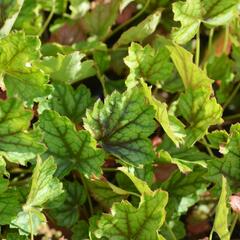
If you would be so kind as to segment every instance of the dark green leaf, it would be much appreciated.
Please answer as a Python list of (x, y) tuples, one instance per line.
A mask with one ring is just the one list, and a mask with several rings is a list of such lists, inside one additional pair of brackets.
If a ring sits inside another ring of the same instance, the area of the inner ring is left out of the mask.
[(204, 178), (205, 171), (195, 169), (195, 171), (188, 174), (189, 175), (184, 175), (176, 170), (173, 175), (168, 180), (161, 184), (161, 188), (169, 192), (168, 215), (169, 218), (177, 217), (187, 212), (188, 208), (194, 205), (198, 201), (201, 194), (206, 191), (207, 182)]
[(75, 90), (69, 85), (61, 83), (54, 83), (53, 85), (54, 89), (52, 93), (50, 98), (47, 103), (51, 109), (56, 111), (61, 114), (61, 115), (66, 116), (76, 123), (81, 123), (82, 121), (83, 116), (85, 116), (85, 112), (92, 102), (90, 92), (85, 86), (86, 85), (81, 85)]
[(86, 200), (86, 193), (83, 188), (79, 183), (75, 181), (76, 182), (65, 182), (64, 185), (64, 189), (66, 193), (66, 196), (64, 202), (58, 207), (51, 210), (50, 213), (57, 222), (59, 226), (63, 226), (68, 227), (72, 226), (77, 223), (78, 220), (80, 215), (80, 206), (84, 204)]
[(108, 182), (100, 180), (89, 180), (87, 184), (88, 184), (90, 192), (93, 197), (104, 209), (108, 209), (111, 208), (112, 204), (116, 202), (120, 202), (127, 197), (126, 192), (123, 194), (116, 193), (116, 191), (113, 191), (113, 188)]
[(105, 4), (103, 3), (99, 3), (92, 11), (87, 13), (84, 17), (84, 24), (88, 32), (92, 34), (92, 35), (96, 35), (101, 40), (105, 38), (109, 32), (112, 25), (115, 23), (119, 9), (120, 5), (120, 1), (118, 0), (114, 0)]
[(76, 225), (74, 225), (72, 229), (71, 228), (73, 234), (71, 239), (74, 240), (88, 239), (89, 233), (89, 227), (87, 223), (83, 220), (79, 221)]
[(46, 110), (41, 114), (40, 119), (40, 126), (44, 133), (44, 140), (48, 148), (48, 152), (55, 158), (58, 165), (57, 173), (62, 176), (68, 174), (71, 170), (76, 169), (81, 173), (88, 176), (95, 175), (93, 174), (99, 175), (101, 172), (101, 168), (100, 168), (103, 163), (104, 157), (104, 153), (100, 149), (96, 149), (95, 145), (96, 145), (90, 135), (87, 131), (82, 130), (78, 132), (75, 127), (73, 123), (66, 117), (61, 117), (58, 113), (54, 111), (50, 111)]
[(154, 111), (151, 106), (147, 105), (145, 102), (144, 96), (141, 90), (137, 88), (130, 89), (122, 94), (115, 92), (106, 98), (104, 104), (99, 100), (96, 102), (92, 111), (87, 111), (86, 116), (87, 116), (84, 120), (84, 127), (93, 135), (96, 140), (100, 142), (103, 148), (108, 152), (114, 155), (127, 163), (137, 165), (143, 163), (149, 163), (153, 160), (154, 156), (151, 143), (147, 137), (155, 130), (154, 115)]
[(0, 177), (0, 217), (1, 215), (0, 221), (0, 225), (3, 225), (10, 224), (13, 219), (18, 213), (21, 210), (19, 201), (18, 200), (17, 192), (12, 189), (8, 189), (8, 181), (1, 176)]
[(222, 175), (226, 177), (228, 179), (228, 183), (232, 190), (236, 190), (239, 189), (240, 183), (240, 172), (239, 168), (240, 160), (240, 151), (238, 145), (239, 147), (240, 137), (240, 124), (236, 124), (231, 126), (229, 137), (224, 150), (222, 152), (224, 153), (224, 157), (222, 158), (217, 159), (217, 158), (209, 162), (208, 169), (208, 179), (214, 182), (219, 186), (221, 182)]

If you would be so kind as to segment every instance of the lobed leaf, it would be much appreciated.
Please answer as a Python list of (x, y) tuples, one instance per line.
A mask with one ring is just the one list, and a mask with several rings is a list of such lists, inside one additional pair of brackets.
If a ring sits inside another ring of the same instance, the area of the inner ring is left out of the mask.
[(141, 42), (147, 37), (153, 33), (156, 29), (160, 20), (161, 16), (162, 10), (157, 10), (156, 12), (150, 15), (136, 26), (132, 27), (123, 33), (118, 40), (114, 45), (114, 48), (116, 48), (122, 45), (126, 45), (130, 43), (131, 42)]
[[(15, 0), (10, 3), (10, 7), (8, 4), (8, 11), (5, 11), (9, 14), (8, 15), (4, 22), (3, 26), (1, 26), (0, 33), (0, 38), (6, 37), (10, 32), (20, 12), (24, 2), (24, 0)], [(7, 5), (6, 2), (5, 4)], [(9, 10), (10, 8), (10, 12)]]
[(23, 103), (21, 101), (14, 98), (10, 98), (5, 101), (0, 101), (0, 147), (1, 155), (6, 157), (9, 161), (25, 165), (28, 160), (33, 159), (36, 155), (41, 153), (45, 151), (45, 147), (41, 143), (42, 136), (38, 129), (28, 131), (32, 117), (32, 112), (24, 109)]
[(30, 192), (28, 195), (26, 203), (22, 206), (22, 210), (11, 223), (11, 227), (18, 228), (21, 234), (26, 234), (30, 233), (35, 235), (39, 227), (42, 223), (46, 222), (46, 218), (42, 212), (42, 210), (46, 204), (48, 202), (54, 199), (58, 196), (63, 192), (62, 188), (62, 184), (58, 179), (52, 176), (56, 170), (56, 165), (54, 162), (53, 158), (46, 159), (43, 163), (40, 157), (38, 157), (36, 166), (33, 173), (31, 187)]
[(96, 237), (99, 238), (105, 237), (111, 239), (128, 240), (126, 239), (152, 240), (156, 240), (160, 238), (158, 231), (164, 221), (165, 215), (165, 211), (164, 209), (168, 200), (168, 196), (166, 192), (158, 190), (150, 194), (143, 194), (138, 208), (133, 207), (129, 202), (125, 201), (118, 203), (114, 204), (111, 210), (111, 214), (106, 214), (102, 216), (98, 222), (98, 229), (95, 233)]
[(154, 156), (151, 143), (147, 137), (155, 130), (154, 115), (154, 111), (152, 107), (146, 104), (144, 96), (141, 90), (136, 87), (121, 94), (116, 91), (106, 98), (104, 104), (100, 100), (95, 103), (92, 111), (88, 110), (84, 119), (84, 126), (98, 142), (100, 142), (104, 150), (114, 155), (129, 164), (138, 165), (138, 164), (149, 163), (153, 161)]
[(189, 124), (189, 126), (186, 130), (186, 137), (185, 141), (188, 146), (192, 146), (195, 142), (201, 139), (207, 132), (208, 128), (212, 125), (214, 125), (222, 123), (222, 108), (217, 102), (215, 98), (211, 98), (209, 93), (205, 89), (201, 88), (203, 89), (189, 90), (180, 96), (179, 102), (178, 104), (178, 108), (180, 112), (184, 118)]
[(17, 194), (17, 192), (12, 189), (8, 188), (9, 182), (9, 181), (3, 178), (1, 174), (0, 179), (0, 225), (5, 225), (10, 224), (14, 217), (17, 215), (21, 208), (20, 205)]
[(53, 86), (53, 91), (50, 98), (47, 100), (47, 104), (49, 108), (53, 110), (58, 112), (61, 116), (66, 116), (74, 122), (77, 123), (81, 123), (82, 121), (83, 116), (85, 116), (86, 109), (89, 107), (92, 102), (92, 101), (89, 89), (84, 86), (86, 85), (81, 85), (75, 90), (69, 85), (62, 83), (54, 83)]
[(78, 52), (79, 51), (75, 51), (66, 55), (59, 54), (55, 57), (56, 56), (51, 56), (43, 58), (43, 60), (38, 64), (40, 68), (50, 75), (50, 77), (52, 80), (70, 84), (72, 84), (85, 78), (90, 77), (96, 74), (93, 61), (91, 60), (87, 60), (82, 62), (82, 60), (85, 56), (85, 55)]
[(66, 117), (60, 116), (57, 112), (53, 111), (46, 110), (41, 114), (40, 119), (40, 127), (44, 133), (44, 140), (48, 148), (48, 153), (52, 155), (56, 160), (58, 167), (57, 174), (63, 176), (64, 176), (74, 169), (85, 175), (89, 177), (93, 175), (99, 175), (101, 172), (101, 166), (104, 160), (104, 154), (102, 150), (96, 149), (95, 144), (92, 139), (89, 133), (83, 130), (79, 131), (76, 130), (74, 124)]
[(80, 215), (80, 210), (81, 206), (86, 202), (87, 196), (85, 191), (82, 185), (81, 185), (76, 181), (72, 182), (66, 181), (64, 183), (65, 197), (63, 203), (61, 204), (57, 207), (50, 210), (50, 213), (52, 217), (56, 220), (59, 226), (63, 226), (68, 227), (72, 226), (77, 223), (78, 220)]
[(237, 8), (238, 0), (210, 0), (212, 1), (206, 0), (187, 0), (184, 2), (180, 1), (173, 3), (174, 21), (181, 21), (181, 27), (174, 30), (172, 35), (174, 40), (179, 44), (184, 44), (193, 38), (198, 31), (201, 23), (205, 23), (207, 26), (214, 27), (227, 24), (231, 20), (237, 15)]
[(231, 189), (234, 190), (240, 189), (239, 188), (240, 179), (239, 175), (240, 171), (239, 172), (240, 157), (239, 159), (240, 154), (239, 150), (240, 134), (240, 124), (231, 125), (229, 137), (226, 144), (224, 151), (221, 151), (224, 153), (224, 157), (222, 158), (217, 159), (217, 158), (209, 162), (208, 167), (208, 179), (219, 185), (221, 181), (222, 175), (226, 177), (228, 179), (228, 183)]
[(105, 38), (109, 32), (111, 27), (115, 22), (119, 11), (120, 4), (120, 0), (114, 0), (105, 4), (103, 3), (99, 4), (90, 12), (89, 12), (85, 15), (83, 20), (85, 27), (90, 34), (95, 35), (101, 40)]
[(7, 90), (8, 96), (17, 96), (24, 100), (31, 105), (34, 99), (48, 95), (50, 92), (50, 87), (51, 86), (47, 85), (48, 79), (46, 75), (36, 66), (35, 61), (39, 59), (40, 55), (40, 41), (37, 37), (31, 36), (27, 36), (22, 32), (14, 32), (0, 40), (0, 75), (4, 80)]
[(131, 82), (134, 82), (142, 78), (146, 81), (152, 84), (159, 85), (166, 80), (170, 76), (173, 69), (172, 63), (170, 62), (170, 58), (168, 50), (165, 47), (159, 48), (156, 50), (148, 45), (144, 47), (136, 43), (132, 43), (128, 50), (128, 56), (124, 58), (125, 64), (129, 67), (130, 71), (126, 81), (126, 85), (131, 85)]

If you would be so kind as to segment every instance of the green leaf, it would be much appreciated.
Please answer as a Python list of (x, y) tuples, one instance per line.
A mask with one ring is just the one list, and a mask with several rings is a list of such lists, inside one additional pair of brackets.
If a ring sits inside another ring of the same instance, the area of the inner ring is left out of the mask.
[(216, 130), (212, 132), (207, 135), (207, 138), (211, 145), (217, 149), (221, 148), (226, 142), (227, 144), (228, 138), (228, 133), (224, 130)]
[(50, 213), (52, 217), (56, 220), (59, 226), (63, 226), (68, 227), (72, 226), (77, 223), (78, 220), (80, 215), (80, 208), (85, 202), (87, 197), (84, 189), (78, 182), (74, 181), (75, 182), (65, 182), (64, 185), (64, 189), (66, 193), (66, 196), (64, 202), (58, 207), (50, 210)]
[(116, 91), (106, 98), (104, 104), (99, 100), (96, 102), (92, 111), (88, 110), (84, 119), (84, 126), (101, 145), (108, 152), (114, 155), (129, 164), (135, 165), (152, 162), (154, 157), (152, 146), (148, 138), (148, 136), (155, 130), (154, 116), (154, 112), (153, 108), (145, 103), (144, 95), (141, 90), (136, 87), (121, 94)]
[(208, 77), (204, 71), (200, 69), (197, 65), (193, 63), (193, 55), (189, 52), (176, 44), (172, 45), (168, 45), (167, 47), (171, 54), (172, 61), (174, 62), (176, 69), (177, 67), (178, 72), (182, 79), (185, 89), (197, 89), (202, 87), (211, 91), (212, 89), (211, 85), (213, 81)]
[(14, 232), (10, 232), (7, 234), (7, 238), (5, 239), (10, 240), (28, 240), (28, 237), (26, 236), (20, 236), (19, 233)]
[(21, 209), (18, 199), (17, 192), (11, 189), (8, 189), (8, 180), (4, 179), (1, 175), (0, 178), (0, 225), (3, 225), (10, 224), (13, 218), (16, 217), (16, 216)]
[(189, 90), (186, 93), (181, 95), (178, 104), (178, 108), (184, 119), (189, 123), (189, 127), (185, 130), (187, 135), (185, 141), (187, 146), (191, 146), (197, 141), (201, 139), (207, 132), (208, 128), (212, 125), (214, 125), (222, 123), (222, 110), (221, 106), (217, 103), (215, 98), (210, 98), (210, 94), (207, 90), (203, 89), (199, 89)]
[(70, 5), (69, 7), (71, 11), (71, 17), (75, 19), (83, 17), (87, 12), (90, 8), (90, 4), (89, 0), (70, 0)]
[(25, 33), (31, 35), (36, 35), (40, 33), (42, 26), (43, 21), (43, 17), (41, 13), (41, 7), (37, 2), (36, 0), (24, 0), (24, 3), (21, 10), (19, 15), (14, 25), (14, 28), (20, 30), (24, 30)]
[(67, 4), (67, 0), (54, 0), (54, 3), (53, 0), (36, 0), (41, 6), (42, 9), (47, 11), (51, 11), (53, 8), (53, 3), (54, 5), (54, 13), (61, 14), (65, 12), (66, 10)]
[(86, 109), (89, 107), (92, 102), (90, 92), (85, 86), (86, 85), (81, 85), (75, 90), (69, 85), (62, 83), (54, 83), (53, 85), (54, 89), (51, 95), (51, 97), (47, 102), (49, 108), (55, 111), (64, 116), (66, 116), (74, 122), (77, 123), (81, 123), (82, 121), (83, 116), (85, 116)]
[(167, 151), (161, 150), (158, 153), (159, 157), (157, 160), (157, 162), (164, 163), (169, 163), (176, 164), (181, 172), (186, 174), (193, 171), (194, 167), (198, 165), (203, 167), (206, 168), (207, 168), (207, 164), (205, 160), (201, 159), (201, 157), (198, 161), (198, 156), (194, 155), (193, 154), (194, 158), (192, 159), (185, 159), (172, 157)]
[[(225, 103), (229, 96), (230, 96), (233, 89), (233, 84), (232, 84), (234, 79), (233, 68), (233, 62), (224, 54), (219, 57), (215, 57), (210, 60), (207, 65), (207, 71), (208, 75), (211, 79), (218, 80), (220, 86), (219, 87), (216, 92), (217, 100), (218, 98), (219, 103)], [(223, 69), (222, 65), (223, 66), (225, 67)]]
[(234, 65), (236, 69), (238, 76), (240, 73), (240, 60), (239, 62), (240, 58), (240, 49), (239, 45), (238, 47), (234, 45), (233, 44), (232, 51), (232, 57), (234, 60)]
[(237, 16), (237, 9), (239, 1), (237, 0), (214, 0), (210, 1), (206, 0), (203, 0), (204, 15), (204, 19), (203, 21), (207, 26), (214, 27), (222, 25), (225, 25), (230, 22), (233, 18)]
[(29, 195), (28, 195), (26, 203), (23, 205), (22, 210), (12, 222), (10, 227), (17, 228), (21, 234), (26, 234), (30, 233), (32, 234), (36, 234), (39, 227), (42, 223), (46, 222), (46, 219), (42, 211), (47, 202), (51, 201), (57, 197), (63, 192), (62, 187), (62, 183), (60, 183), (58, 179), (52, 176), (56, 170), (56, 165), (54, 162), (53, 158), (46, 159), (43, 163), (39, 156), (37, 159), (37, 164), (35, 168), (33, 173), (31, 187)]
[(163, 223), (165, 218), (165, 211), (164, 209), (167, 203), (168, 197), (167, 192), (158, 190), (150, 194), (143, 194), (138, 208), (133, 207), (129, 202), (125, 201), (120, 203), (116, 203), (112, 206), (111, 210), (111, 214), (104, 214), (98, 222), (98, 229), (95, 233), (96, 237), (99, 238), (105, 237), (109, 239), (127, 240), (129, 239), (150, 240), (158, 240), (160, 236), (157, 232)]
[(57, 112), (53, 111), (46, 110), (41, 114), (40, 119), (40, 127), (44, 133), (44, 140), (48, 148), (48, 153), (54, 156), (58, 165), (58, 169), (57, 174), (64, 176), (74, 169), (87, 176), (98, 175), (101, 173), (101, 166), (104, 160), (104, 154), (102, 150), (96, 149), (96, 145), (87, 131), (77, 131), (73, 123), (66, 117), (60, 116)]
[(36, 37), (31, 36), (27, 36), (22, 32), (15, 32), (0, 40), (0, 76), (3, 76), (7, 91), (8, 96), (18, 96), (24, 100), (31, 104), (33, 100), (39, 97), (45, 96), (49, 94), (50, 88), (47, 84), (48, 80), (45, 74), (36, 66), (34, 61), (38, 60), (40, 56), (40, 40)]
[(146, 182), (138, 178), (131, 172), (126, 167), (122, 167), (118, 169), (123, 172), (123, 173), (129, 177), (134, 184), (138, 191), (142, 194), (151, 194), (152, 192), (152, 191), (149, 187)]
[(188, 174), (189, 175), (184, 175), (178, 171), (175, 171), (172, 176), (168, 180), (161, 184), (161, 188), (169, 192), (169, 197), (168, 209), (167, 213), (169, 218), (178, 217), (187, 212), (188, 208), (194, 205), (199, 199), (202, 193), (206, 191), (207, 182), (204, 178), (205, 170), (199, 170), (195, 169), (195, 171)]
[(55, 56), (55, 58), (58, 54), (67, 55), (74, 52), (75, 50), (72, 46), (66, 45), (62, 45), (58, 43), (54, 42), (48, 42), (43, 44), (42, 44), (41, 48), (41, 52), (44, 57), (49, 56)]
[(10, 5), (8, 5), (7, 14), (8, 12), (7, 18), (6, 18), (4, 23), (0, 30), (0, 38), (6, 37), (10, 32), (20, 12), (24, 2), (24, 0), (15, 0), (10, 2)]
[(211, 234), (213, 233), (213, 231), (217, 233), (220, 238), (221, 239), (228, 240), (232, 239), (230, 237), (230, 233), (228, 229), (228, 216), (230, 212), (229, 206), (228, 205), (229, 199), (229, 195), (227, 181), (225, 177), (223, 175), (222, 177), (222, 189), (219, 201), (216, 208), (216, 212), (213, 226)]
[(190, 126), (186, 130), (186, 134), (187, 136), (185, 140), (186, 144), (189, 146), (193, 145), (196, 141), (200, 140), (207, 132), (208, 128), (212, 125), (218, 124), (222, 122), (221, 115), (222, 117), (222, 109), (220, 105), (218, 105), (216, 99), (210, 96), (212, 92), (212, 85), (211, 87), (212, 80), (207, 76), (205, 72), (195, 65), (192, 60), (193, 58), (192, 54), (183, 48), (175, 44), (176, 45), (171, 46), (167, 46), (171, 54), (171, 57), (183, 81), (186, 91), (185, 93), (181, 95), (178, 104), (178, 108), (184, 119), (188, 122)]
[(152, 183), (153, 185), (154, 177), (154, 167), (151, 162), (150, 164), (140, 165), (142, 166), (134, 167), (132, 166), (128, 167), (129, 171), (133, 173), (136, 177), (144, 181), (151, 187)]
[(113, 0), (113, 1), (103, 4), (105, 3), (99, 3), (92, 11), (87, 13), (84, 17), (83, 20), (84, 26), (89, 33), (91, 33), (91, 35), (95, 35), (101, 40), (105, 38), (109, 32), (111, 27), (115, 22), (118, 15), (121, 0)]
[(191, 40), (199, 30), (202, 18), (202, 7), (201, 0), (186, 0), (186, 2), (179, 1), (174, 3), (173, 4), (174, 20), (176, 21), (180, 21), (182, 26), (178, 29), (174, 29), (173, 33), (172, 34), (174, 41), (175, 41), (180, 44), (184, 44)]
[(156, 84), (161, 85), (161, 83), (165, 81), (171, 74), (173, 70), (173, 66), (171, 62), (170, 63), (170, 58), (168, 50), (164, 47), (159, 48), (156, 50), (148, 45), (144, 47), (136, 43), (132, 43), (128, 50), (128, 56), (124, 58), (125, 64), (129, 67), (130, 71), (126, 81), (128, 86), (132, 82), (136, 81), (141, 78), (148, 82), (152, 84)]
[(119, 189), (121, 188), (118, 188), (109, 182), (100, 180), (88, 180), (87, 183), (90, 192), (92, 196), (99, 204), (99, 205), (108, 210), (115, 202), (121, 202), (122, 200), (127, 198), (128, 194), (128, 192), (123, 190), (120, 193)]
[(101, 73), (105, 72), (109, 67), (111, 59), (109, 53), (108, 55), (108, 51), (95, 50), (93, 53), (93, 57), (95, 62), (99, 69)]
[(82, 60), (85, 56), (86, 55), (80, 53), (76, 51), (67, 55), (58, 54), (55, 58), (54, 56), (46, 57), (40, 62), (39, 63), (40, 68), (42, 68), (46, 73), (50, 74), (50, 78), (55, 81), (58, 81), (70, 84), (81, 80), (88, 77), (95, 75), (96, 72), (94, 66), (93, 67), (94, 63), (92, 60), (87, 60), (82, 62)]
[(25, 165), (27, 161), (34, 158), (38, 154), (44, 152), (45, 148), (41, 143), (42, 136), (38, 130), (28, 131), (32, 117), (32, 112), (24, 109), (23, 103), (19, 100), (10, 97), (7, 101), (0, 101), (0, 155), (7, 157), (9, 161)]
[(161, 233), (165, 239), (184, 239), (186, 232), (184, 223), (178, 220), (174, 219), (175, 220), (170, 220), (169, 222), (165, 223), (161, 229)]
[(222, 175), (226, 177), (229, 185), (233, 191), (239, 189), (240, 185), (240, 172), (239, 168), (240, 156), (239, 144), (240, 140), (240, 124), (231, 125), (229, 137), (224, 150), (225, 151), (221, 151), (224, 153), (224, 157), (218, 159), (214, 159), (208, 163), (208, 179), (215, 183), (219, 186), (221, 182)]
[(237, 6), (238, 0), (212, 0), (210, 1), (206, 0), (200, 1), (202, 0), (186, 0), (186, 2), (179, 1), (174, 3), (173, 2), (174, 21), (181, 21), (181, 27), (177, 29), (174, 29), (173, 34), (173, 38), (176, 42), (180, 44), (184, 44), (191, 40), (199, 30), (201, 22), (205, 23), (207, 26), (214, 27), (227, 24), (232, 18), (236, 16), (237, 10)]
[(126, 45), (130, 43), (131, 42), (141, 42), (147, 37), (153, 33), (156, 29), (160, 20), (161, 16), (162, 10), (159, 10), (154, 13), (150, 15), (136, 26), (134, 26), (130, 28), (122, 34), (118, 40), (114, 45), (114, 48), (116, 48), (122, 45)]
[(89, 239), (92, 240), (97, 240), (97, 239), (94, 233), (98, 228), (98, 226), (97, 225), (100, 218), (100, 216), (98, 213), (97, 215), (93, 215), (89, 220)]
[(143, 80), (140, 80), (144, 93), (150, 104), (154, 107), (155, 111), (155, 116), (156, 120), (160, 123), (166, 133), (176, 145), (177, 146), (184, 143), (184, 139), (186, 135), (183, 123), (179, 120), (173, 115), (170, 115), (167, 110), (167, 104), (159, 101), (152, 95), (151, 90)]
[(71, 230), (73, 234), (71, 238), (73, 240), (88, 239), (89, 233), (89, 227), (87, 223), (85, 222), (87, 221), (82, 220), (80, 221), (75, 225), (73, 227)]

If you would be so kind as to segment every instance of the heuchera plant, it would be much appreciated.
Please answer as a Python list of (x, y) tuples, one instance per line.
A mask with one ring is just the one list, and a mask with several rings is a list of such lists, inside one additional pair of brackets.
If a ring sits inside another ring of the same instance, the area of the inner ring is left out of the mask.
[(240, 102), (240, 35), (239, 0), (190, 0), (182, 1), (160, 0), (111, 0), (107, 1), (73, 0), (1, 0), (0, 5), (0, 149), (0, 238), (9, 240), (44, 239), (162, 240), (193, 239), (203, 238), (227, 240), (240, 237), (237, 229), (240, 209)]

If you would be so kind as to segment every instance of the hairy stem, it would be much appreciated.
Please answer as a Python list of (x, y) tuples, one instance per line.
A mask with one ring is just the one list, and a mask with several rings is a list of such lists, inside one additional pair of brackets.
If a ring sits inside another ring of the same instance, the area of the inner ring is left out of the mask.
[(199, 66), (200, 52), (200, 27), (199, 29), (196, 36), (196, 50), (195, 59), (195, 63), (198, 67)]
[(226, 109), (226, 108), (231, 102), (238, 92), (240, 88), (240, 80), (239, 82), (233, 91), (229, 98), (228, 98), (223, 106), (223, 110)]
[(105, 97), (108, 95), (105, 83), (105, 77), (101, 72), (98, 66), (96, 65), (98, 64), (95, 64), (96, 72), (98, 78), (102, 86), (104, 98)]
[(216, 29), (212, 28), (210, 30), (208, 44), (208, 49), (209, 53), (212, 53), (213, 48), (212, 50), (212, 45), (214, 33), (214, 30)]
[(202, 139), (202, 141), (208, 152), (211, 157), (214, 157), (214, 155), (210, 147), (209, 148), (209, 144), (208, 144), (206, 139), (205, 138), (204, 136)]
[(52, 0), (52, 7), (51, 11), (48, 16), (39, 34), (39, 37), (44, 33), (47, 28), (47, 27), (49, 24), (54, 14), (56, 3), (55, 1), (57, 0)]
[(79, 174), (81, 180), (84, 188), (87, 195), (88, 202), (89, 206), (90, 214), (92, 215), (94, 214), (93, 207), (90, 194), (88, 190), (88, 187), (86, 182), (84, 176), (81, 175), (83, 174)]
[(171, 240), (177, 240), (177, 239), (174, 233), (170, 227), (167, 222), (164, 223), (166, 227), (167, 228), (169, 233), (171, 237)]
[(231, 224), (230, 231), (230, 239), (233, 232), (239, 217), (238, 213), (235, 213), (233, 219), (233, 220)]
[(232, 120), (240, 118), (240, 113), (236, 113), (238, 114), (231, 115), (224, 117), (224, 120)]
[(229, 38), (229, 25), (227, 24), (225, 28), (224, 44), (223, 52), (226, 53), (227, 53), (228, 42)]

